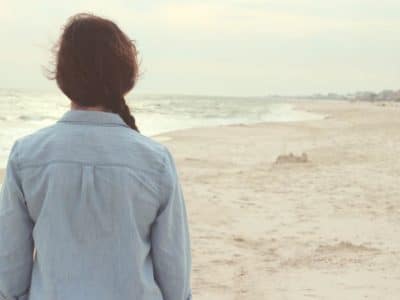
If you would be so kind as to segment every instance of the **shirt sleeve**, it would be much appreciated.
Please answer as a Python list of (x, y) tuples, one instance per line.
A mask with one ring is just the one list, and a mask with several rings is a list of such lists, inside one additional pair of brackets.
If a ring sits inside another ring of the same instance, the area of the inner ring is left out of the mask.
[(157, 216), (153, 224), (151, 236), (152, 241), (152, 257), (154, 268), (155, 278), (160, 287), (165, 300), (192, 300), (191, 285), (191, 249), (187, 215), (184, 197), (173, 157), (168, 149), (166, 149), (167, 157), (163, 174), (161, 179), (162, 185), (162, 202)]
[(26, 299), (30, 286), (33, 258), (33, 242), (32, 235), (33, 223), (28, 213), (26, 204), (18, 175), (17, 148), (18, 140), (13, 145), (8, 159), (4, 177), (0, 192), (0, 300), (13, 300)]

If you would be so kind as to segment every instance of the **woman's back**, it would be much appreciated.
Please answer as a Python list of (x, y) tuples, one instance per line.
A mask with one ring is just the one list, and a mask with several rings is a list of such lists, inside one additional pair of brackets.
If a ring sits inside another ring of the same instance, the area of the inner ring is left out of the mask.
[[(119, 115), (111, 112), (82, 110), (69, 110), (53, 125), (16, 141), (11, 151), (1, 195), (0, 214), (1, 237), (0, 250), (0, 294), (7, 299), (21, 295), (29, 296), (29, 300), (95, 300), (141, 299), (146, 300), (171, 299), (191, 299), (190, 280), (191, 263), (189, 234), (184, 200), (173, 158), (166, 147), (129, 128)], [(28, 257), (36, 247), (36, 255), (33, 261)]]

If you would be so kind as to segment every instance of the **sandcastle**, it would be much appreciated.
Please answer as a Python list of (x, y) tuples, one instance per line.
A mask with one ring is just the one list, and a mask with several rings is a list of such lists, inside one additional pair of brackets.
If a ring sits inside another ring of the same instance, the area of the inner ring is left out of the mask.
[(305, 163), (309, 162), (308, 156), (307, 154), (303, 152), (300, 156), (295, 155), (292, 153), (291, 153), (288, 155), (279, 155), (277, 158), (275, 162), (276, 164), (289, 163)]

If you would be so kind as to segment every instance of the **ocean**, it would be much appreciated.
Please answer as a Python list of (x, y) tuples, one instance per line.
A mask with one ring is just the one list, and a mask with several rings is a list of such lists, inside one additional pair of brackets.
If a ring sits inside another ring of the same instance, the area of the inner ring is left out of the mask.
[[(126, 98), (142, 134), (149, 136), (176, 130), (199, 127), (234, 124), (248, 124), (262, 122), (289, 122), (324, 118), (323, 116), (297, 110), (290, 104), (268, 98), (240, 97), (197, 96), (181, 95), (131, 95)], [(13, 89), (0, 89), (0, 168), (5, 168), (9, 152), (12, 145), (17, 138), (32, 133), (38, 129), (53, 124), (63, 113), (69, 109), (70, 102), (62, 93)]]

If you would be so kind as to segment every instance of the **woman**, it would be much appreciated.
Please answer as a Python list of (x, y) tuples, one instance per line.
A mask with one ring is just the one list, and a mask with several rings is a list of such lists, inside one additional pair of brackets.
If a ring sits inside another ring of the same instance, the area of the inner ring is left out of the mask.
[(52, 125), (16, 140), (12, 147), (0, 196), (0, 299), (59, 300), (134, 300), (183, 300), (192, 299), (190, 282), (191, 262), (190, 244), (185, 203), (174, 160), (168, 148), (141, 134), (124, 98), (137, 82), (138, 66), (135, 45), (112, 21), (88, 14), (78, 14), (69, 20), (57, 45), (55, 78), (60, 89), (71, 101), (71, 109)]

